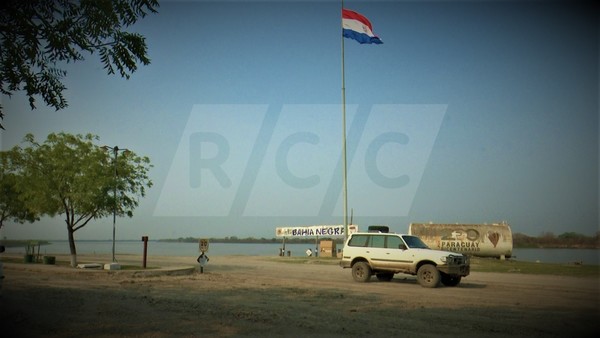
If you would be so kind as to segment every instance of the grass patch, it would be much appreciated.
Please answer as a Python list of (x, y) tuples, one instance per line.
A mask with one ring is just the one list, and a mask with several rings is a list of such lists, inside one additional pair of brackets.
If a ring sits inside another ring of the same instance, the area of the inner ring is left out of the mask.
[[(521, 274), (556, 275), (562, 276), (585, 277), (600, 277), (600, 266), (596, 265), (557, 264), (555, 263), (544, 263), (526, 262), (511, 260), (501, 260), (493, 258), (485, 258), (471, 257), (471, 271), (476, 272), (516, 273)], [(340, 258), (319, 257), (268, 257), (267, 260), (287, 264), (312, 264), (339, 265)]]
[[(40, 256), (40, 261), (38, 262), (25, 262), (25, 258), (21, 257), (7, 256), (8, 257), (3, 257), (0, 259), (2, 262), (13, 263), (20, 263), (33, 265), (34, 264), (42, 264), (42, 256)], [(62, 265), (59, 263), (63, 263), (56, 260), (54, 265)]]
[(587, 277), (600, 277), (600, 266), (596, 265), (556, 264), (558, 263), (543, 263), (529, 262), (510, 260), (502, 260), (491, 258), (477, 258), (475, 257), (471, 259), (471, 271), (478, 272), (518, 273), (525, 274), (559, 275), (564, 276)]
[[(11, 256), (1, 258), (0, 261), (8, 263), (15, 263), (27, 265), (44, 265), (43, 260), (32, 262), (25, 262), (24, 256), (22, 258)], [(120, 270), (131, 270), (129, 271), (138, 270), (150, 270), (159, 269), (159, 267), (148, 267), (148, 265), (145, 269), (140, 265), (128, 265), (120, 264)], [(60, 260), (56, 259), (54, 264), (47, 264), (50, 265), (54, 265), (62, 267), (70, 267), (70, 261), (64, 260)], [(97, 262), (79, 261), (78, 260), (78, 264), (96, 263)], [(112, 270), (115, 271), (120, 271), (118, 270)]]

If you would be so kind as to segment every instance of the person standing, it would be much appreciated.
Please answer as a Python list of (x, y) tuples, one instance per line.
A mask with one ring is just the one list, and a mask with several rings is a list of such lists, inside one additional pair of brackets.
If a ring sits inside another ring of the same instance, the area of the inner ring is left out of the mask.
[(200, 255), (197, 259), (197, 261), (200, 265), (200, 272), (203, 273), (204, 266), (208, 263), (209, 259), (207, 255), (206, 255), (203, 250)]

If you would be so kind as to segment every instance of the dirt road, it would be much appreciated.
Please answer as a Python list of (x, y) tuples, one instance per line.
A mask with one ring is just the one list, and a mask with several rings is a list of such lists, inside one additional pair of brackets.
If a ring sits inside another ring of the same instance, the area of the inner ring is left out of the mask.
[[(0, 321), (3, 328), (12, 327), (17, 336), (34, 336), (63, 337), (72, 336), (117, 337), (129, 336), (162, 337), (199, 336), (216, 337), (343, 337), (347, 336), (442, 337), (595, 337), (600, 331), (599, 279), (595, 278), (578, 278), (507, 273), (472, 273), (457, 287), (423, 288), (410, 276), (398, 275), (390, 282), (355, 283), (352, 279), (350, 271), (331, 264), (291, 263), (282, 262), (287, 258), (248, 256), (212, 257), (204, 273), (176, 276), (145, 276), (126, 271), (115, 273), (74, 269), (50, 265), (5, 263), (5, 278), (0, 303), (2, 310)], [(149, 260), (149, 266), (173, 267), (194, 265), (195, 257), (157, 257)], [(119, 261), (125, 265), (129, 259), (139, 265), (140, 258), (131, 256)], [(106, 257), (81, 257), (88, 260), (108, 261)]]

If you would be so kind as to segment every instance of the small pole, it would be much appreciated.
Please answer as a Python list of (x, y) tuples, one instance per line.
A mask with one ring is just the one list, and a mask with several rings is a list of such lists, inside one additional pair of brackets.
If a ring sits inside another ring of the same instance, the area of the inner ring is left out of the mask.
[[(203, 273), (204, 265), (202, 260), (199, 261), (200, 265), (200, 273)], [(201, 251), (201, 256), (205, 255), (204, 254), (204, 251)]]
[(117, 188), (118, 168), (117, 164), (118, 156), (118, 152), (121, 151), (128, 152), (129, 150), (125, 148), (119, 148), (118, 146), (110, 147), (106, 145), (102, 147), (106, 150), (113, 150), (114, 177), (113, 196), (114, 200), (113, 211), (113, 229), (112, 233), (113, 237), (112, 242), (112, 262), (114, 263), (117, 261), (115, 255), (116, 221), (116, 216), (118, 204), (117, 199)]
[(113, 190), (114, 205), (113, 206), (113, 229), (112, 233), (113, 237), (112, 244), (112, 262), (116, 262), (115, 253), (116, 221), (117, 199), (117, 184), (116, 180), (118, 175), (117, 166), (117, 157), (119, 149), (117, 145), (113, 148), (114, 154), (114, 176), (115, 180)]
[(284, 235), (282, 243), (282, 248), (281, 255), (282, 257), (285, 256), (285, 242), (286, 238)]
[(148, 236), (144, 236), (143, 235), (142, 240), (144, 243), (143, 260), (143, 266), (144, 270), (146, 268), (147, 256), (147, 248)]

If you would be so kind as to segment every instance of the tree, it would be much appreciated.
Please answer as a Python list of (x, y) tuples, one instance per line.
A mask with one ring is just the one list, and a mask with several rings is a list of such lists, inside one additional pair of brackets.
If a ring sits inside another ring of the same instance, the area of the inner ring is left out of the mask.
[(22, 195), (20, 188), (22, 187), (23, 179), (20, 173), (19, 156), (19, 152), (15, 149), (0, 152), (0, 230), (3, 226), (5, 221), (10, 220), (17, 223), (32, 222), (39, 219), (38, 215), (29, 208)]
[[(72, 267), (76, 266), (77, 262), (74, 233), (88, 224), (91, 220), (115, 214), (119, 216), (133, 217), (133, 210), (138, 206), (139, 198), (145, 196), (146, 189), (151, 187), (152, 183), (148, 176), (149, 170), (152, 166), (148, 158), (138, 156), (131, 151), (122, 152), (115, 163), (110, 152), (93, 143), (100, 138), (92, 134), (82, 135), (73, 135), (65, 133), (52, 133), (43, 144), (38, 144), (30, 133), (25, 138), (25, 142), (28, 146), (21, 150), (24, 160), (23, 173), (26, 183), (24, 187), (25, 197), (32, 209), (41, 214), (51, 216), (64, 215), (67, 227)], [(114, 175), (116, 166), (118, 175)]]
[[(124, 29), (132, 25), (149, 13), (157, 13), (158, 0), (3, 0), (0, 4), (0, 93), (10, 96), (16, 91), (25, 90), (31, 109), (35, 109), (36, 96), (40, 96), (46, 104), (58, 110), (66, 107), (67, 103), (62, 93), (66, 88), (61, 81), (67, 74), (65, 70), (58, 68), (58, 64), (84, 60), (84, 53), (92, 54), (97, 51), (101, 61), (108, 74), (114, 74), (116, 70), (121, 76), (127, 78), (136, 71), (138, 61), (147, 66), (150, 62), (144, 37), (140, 34), (127, 32)], [(4, 113), (0, 104), (0, 129)]]

